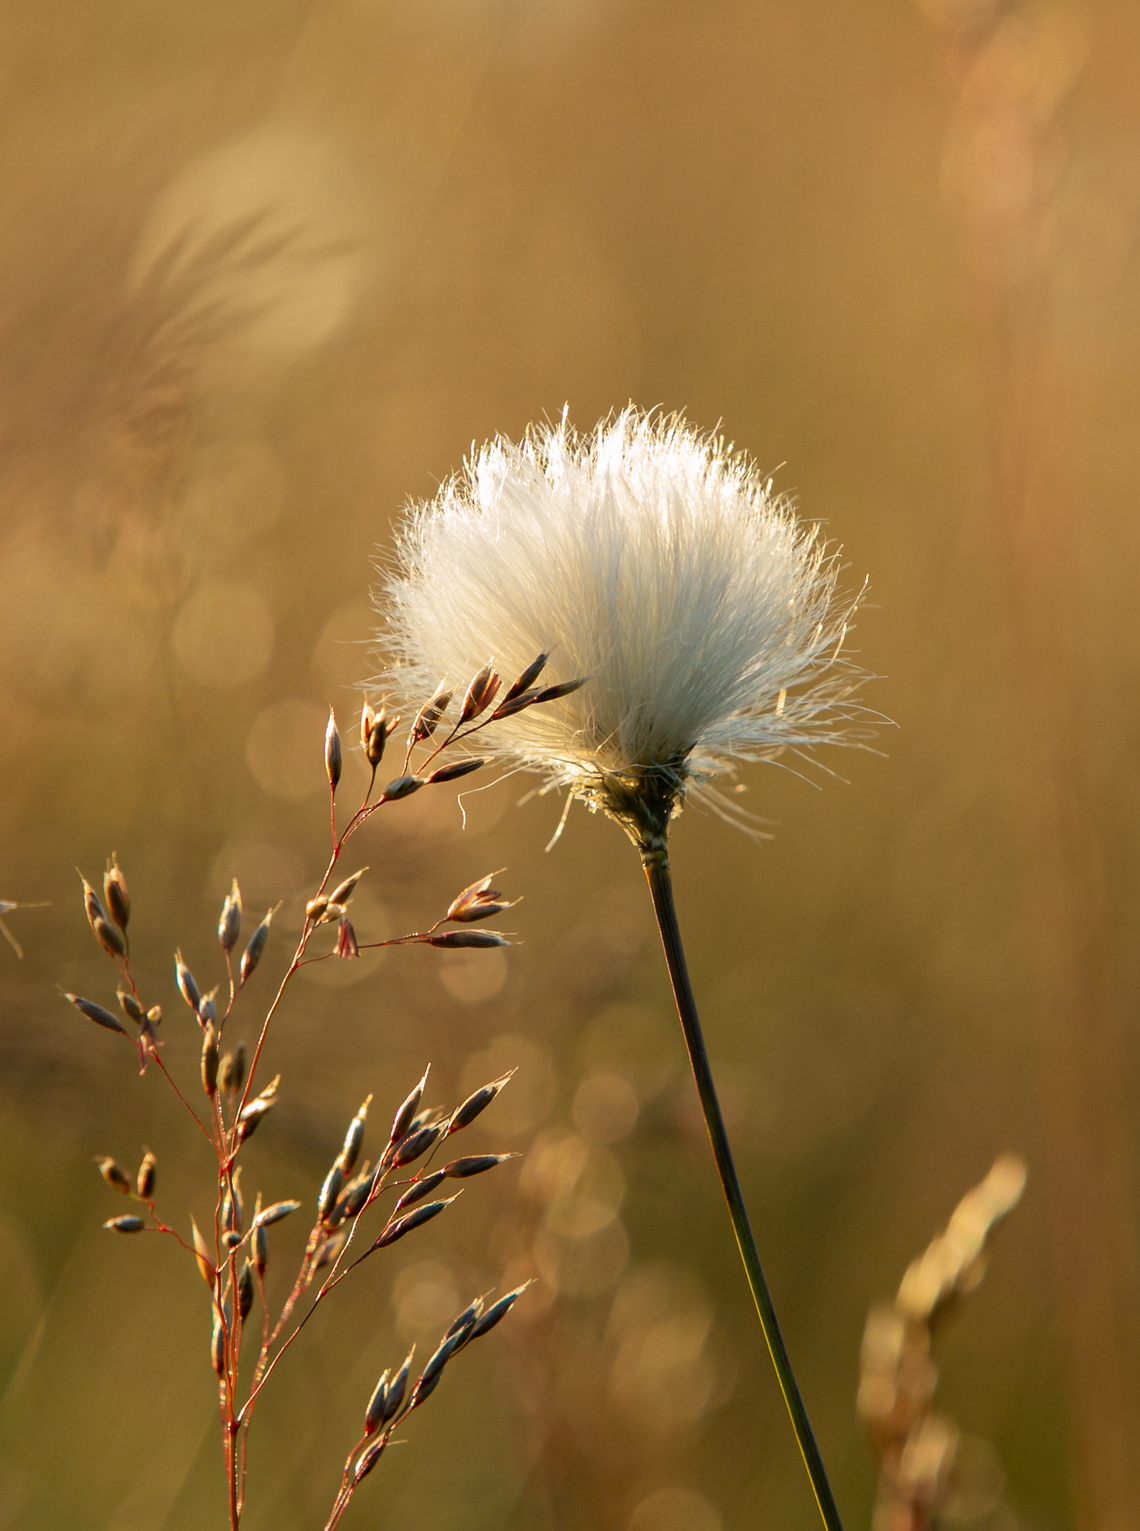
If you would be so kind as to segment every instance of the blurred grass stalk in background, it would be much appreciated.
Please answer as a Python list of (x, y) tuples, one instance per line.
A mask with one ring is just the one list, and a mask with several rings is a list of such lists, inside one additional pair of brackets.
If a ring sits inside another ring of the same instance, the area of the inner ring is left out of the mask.
[(1084, 42), (1072, 13), (976, 0), (920, 0), (940, 32), (959, 94), (946, 148), (947, 189), (961, 218), (964, 253), (973, 284), (980, 340), (988, 370), (993, 494), (1011, 612), (1011, 718), (1018, 766), (1017, 795), (1024, 849), (1024, 884), (1059, 1315), (1067, 1361), (1074, 1489), (1079, 1525), (1090, 1531), (1133, 1531), (1140, 1523), (1140, 1263), (1120, 1020), (1108, 987), (1103, 874), (1093, 782), (1080, 572), (1084, 564), (1078, 465), (1087, 454), (1086, 422), (1092, 394), (1080, 329), (1090, 316), (1081, 310), (1123, 274), (1110, 269), (1118, 255), (1091, 206), (1081, 206), (1059, 111), (1083, 63)]
[(926, 1531), (944, 1521), (978, 1521), (1000, 1505), (1005, 1475), (990, 1443), (962, 1434), (954, 1419), (932, 1407), (939, 1374), (933, 1359), (933, 1342), (947, 1316), (982, 1282), (986, 1271), (988, 1239), (1021, 1198), (1027, 1174), (1023, 1160), (1009, 1153), (996, 1160), (985, 1179), (962, 1198), (945, 1228), (907, 1268), (893, 1304), (877, 1304), (869, 1313), (864, 1331), (857, 1408), (881, 1465), (872, 1531)]

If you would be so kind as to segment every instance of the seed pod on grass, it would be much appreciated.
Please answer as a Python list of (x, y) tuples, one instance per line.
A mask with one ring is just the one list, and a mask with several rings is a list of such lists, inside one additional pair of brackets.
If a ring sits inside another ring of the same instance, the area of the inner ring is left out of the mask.
[(437, 1369), (429, 1374), (426, 1370), (416, 1381), (413, 1386), (410, 1402), (410, 1409), (415, 1409), (422, 1405), (435, 1389), (442, 1378), (443, 1366), (454, 1351), (454, 1347), (448, 1347)]
[(342, 771), (342, 754), (340, 738), (337, 728), (333, 709), (330, 707), (328, 722), (326, 728), (324, 744), (324, 757), (326, 772), (332, 792), (335, 793)]
[(242, 902), (239, 886), (235, 877), (232, 881), (231, 891), (224, 899), (218, 925), (218, 937), (223, 950), (230, 954), (240, 934), (242, 911)]
[(513, 695), (510, 694), (491, 716), (496, 720), (505, 719), (529, 707), (550, 702), (570, 694), (585, 685), (589, 677), (580, 677), (575, 679), (544, 688), (524, 689)]
[(421, 1079), (404, 1101), (394, 1117), (390, 1133), (390, 1143), (395, 1144), (407, 1134), (419, 1108), (429, 1071), (430, 1064)]
[(242, 1242), (242, 1234), (234, 1230), (226, 1230), (221, 1236), (221, 1243), (223, 1247), (227, 1252), (231, 1252), (237, 1248)]
[[(255, 1204), (255, 1215), (251, 1226), (250, 1249), (250, 1256), (257, 1274), (263, 1277), (268, 1263), (268, 1242), (264, 1224), (261, 1220), (264, 1216), (261, 1204), (261, 1195), (259, 1191)], [(290, 1210), (295, 1210), (299, 1203), (294, 1203)]]
[(127, 1035), (126, 1029), (113, 1014), (95, 1003), (66, 991), (63, 996), (78, 1009), (87, 1019), (104, 1028)]
[(547, 664), (549, 657), (549, 653), (542, 653), (525, 669), (507, 691), (504, 699), (505, 703), (513, 701), (523, 693), (530, 689)]
[(253, 1230), (264, 1229), (283, 1219), (300, 1208), (301, 1202), (297, 1200), (284, 1200), (275, 1203), (264, 1209), (256, 1212), (252, 1225)]
[(126, 948), (122, 933), (110, 921), (95, 891), (80, 873), (83, 889), (85, 912), (92, 930), (104, 951), (113, 956), (124, 956)]
[(409, 749), (430, 738), (435, 731), (450, 702), (452, 694), (450, 690), (440, 688), (430, 700), (421, 709), (413, 723), (408, 740)]
[(386, 722), (382, 709), (370, 731), (366, 754), (369, 763), (375, 768), (381, 761), (387, 741), (399, 723), (398, 717)]
[(361, 722), (361, 742), (367, 759), (374, 771), (381, 761), (387, 741), (398, 724), (399, 718), (388, 719), (386, 709), (382, 707), (376, 712), (366, 705)]
[(431, 772), (426, 779), (428, 784), (441, 784), (455, 780), (479, 770), (487, 763), (484, 758), (472, 758), (465, 760), (454, 761)]
[(254, 1287), (253, 1266), (248, 1258), (243, 1264), (238, 1278), (237, 1293), (238, 1312), (243, 1323), (248, 1317), (253, 1305)]
[(248, 1103), (238, 1117), (238, 1141), (242, 1145), (253, 1135), (260, 1123), (277, 1102), (273, 1099), (264, 1099), (260, 1097)]
[(488, 661), (474, 676), (467, 689), (461, 705), (460, 722), (465, 723), (471, 721), (487, 708), (496, 696), (501, 685), (500, 677), (495, 673), (492, 661)]
[(343, 1191), (329, 1220), (334, 1227), (344, 1220), (355, 1218), (363, 1208), (366, 1203), (373, 1184), (373, 1174), (367, 1161), (363, 1170)]
[(449, 1134), (463, 1129), (471, 1124), (491, 1103), (510, 1080), (516, 1070), (511, 1071), (477, 1090), (462, 1103), (453, 1114), (448, 1129)]
[(386, 1439), (382, 1439), (369, 1445), (357, 1460), (353, 1476), (353, 1485), (360, 1483), (374, 1468), (386, 1446)]
[(247, 1119), (258, 1119), (277, 1104), (277, 1093), (281, 1077), (279, 1073), (253, 1100), (249, 1101), (239, 1114), (238, 1121), (239, 1125)]
[(137, 1173), (136, 1188), (138, 1196), (145, 1201), (151, 1201), (154, 1196), (156, 1181), (156, 1157), (150, 1150), (146, 1150)]
[(189, 1007), (197, 1017), (201, 1000), (201, 995), (192, 973), (183, 960), (180, 948), (175, 952), (175, 973), (177, 985), (182, 996)]
[(444, 1367), (461, 1346), (465, 1337), (458, 1332), (445, 1338), (441, 1343), (414, 1384), (409, 1407), (413, 1409), (421, 1405), (434, 1390), (441, 1379)]
[(347, 1130), (339, 1159), (344, 1175), (350, 1175), (356, 1165), (362, 1145), (368, 1110), (372, 1097), (370, 1093), (352, 1120)]
[(339, 1157), (331, 1167), (322, 1186), (317, 1203), (318, 1216), (322, 1222), (326, 1220), (336, 1205), (344, 1178)]
[(245, 1044), (239, 1040), (232, 1053), (223, 1055), (219, 1067), (218, 1083), (221, 1089), (229, 1095), (233, 1096), (239, 1092), (244, 1081), (245, 1067)]
[(480, 1338), (492, 1329), (504, 1318), (516, 1301), (532, 1282), (528, 1282), (501, 1298), (483, 1313), (474, 1326), (469, 1336), (469, 1341)]
[(146, 1017), (146, 1013), (134, 994), (130, 991), (120, 987), (117, 991), (117, 995), (122, 1011), (135, 1023), (141, 1025)]
[(145, 1226), (143, 1219), (134, 1215), (121, 1215), (106, 1221), (103, 1225), (107, 1229), (122, 1233), (136, 1233), (143, 1230)]
[(99, 1173), (109, 1187), (123, 1194), (130, 1194), (132, 1187), (130, 1178), (126, 1171), (110, 1156), (98, 1156), (95, 1161), (99, 1168)]
[(196, 1261), (204, 1282), (213, 1290), (216, 1273), (209, 1247), (197, 1226), (196, 1221), (191, 1218), (192, 1240)]
[(105, 911), (94, 889), (80, 872), (82, 886), (85, 912), (90, 924), (93, 926), (96, 919), (106, 919)]
[(422, 1206), (388, 1224), (376, 1240), (372, 1248), (377, 1249), (387, 1247), (440, 1214), (457, 1197), (452, 1197)]
[(415, 1353), (415, 1346), (413, 1346), (397, 1374), (388, 1386), (379, 1423), (386, 1426), (396, 1415), (402, 1406), (412, 1363)]
[(419, 790), (425, 783), (426, 779), (413, 775), (405, 775), (395, 779), (386, 786), (381, 795), (381, 801), (385, 802), (396, 801), (404, 798)]
[(92, 927), (96, 937), (105, 951), (110, 955), (117, 957), (125, 956), (126, 948), (124, 938), (115, 926), (103, 919), (96, 919), (93, 923)]
[(444, 1336), (444, 1342), (459, 1337), (460, 1346), (469, 1338), (483, 1311), (484, 1298), (478, 1297), (460, 1313), (449, 1327)]
[(226, 1331), (229, 1321), (228, 1304), (224, 1324), (220, 1311), (215, 1307), (212, 1333), (211, 1338), (211, 1363), (217, 1375), (221, 1378), (225, 1375), (226, 1351)]
[(259, 1227), (254, 1229), (251, 1240), (251, 1255), (254, 1266), (259, 1275), (264, 1276), (268, 1261), (268, 1241), (264, 1227)]
[(510, 1159), (518, 1157), (518, 1154), (506, 1153), (507, 1154), (470, 1155), (459, 1158), (444, 1166), (442, 1173), (448, 1178), (466, 1178), (483, 1173)]
[(442, 1124), (430, 1124), (413, 1131), (400, 1141), (391, 1160), (392, 1167), (401, 1168), (413, 1162), (431, 1148), (442, 1133)]
[(472, 922), (486, 919), (514, 906), (517, 901), (505, 901), (499, 892), (491, 887), (492, 879), (495, 874), (491, 874), (461, 891), (447, 909), (446, 920), (458, 922)]
[(125, 938), (117, 927), (104, 918), (98, 916), (90, 922), (92, 930), (104, 951), (113, 958), (125, 957), (127, 949)]
[(382, 1420), (390, 1372), (387, 1368), (381, 1376), (368, 1403), (366, 1410), (364, 1428), (364, 1434), (368, 1436), (373, 1434)]
[(360, 880), (369, 869), (367, 866), (360, 869), (347, 878), (333, 891), (328, 900), (329, 904), (337, 906), (342, 909), (348, 902), (355, 890)]
[(103, 889), (106, 906), (111, 918), (121, 931), (125, 933), (130, 915), (130, 899), (127, 883), (117, 861), (117, 856), (113, 853), (103, 878)]
[(437, 1170), (421, 1178), (417, 1178), (398, 1200), (395, 1206), (395, 1211), (400, 1211), (414, 1204), (433, 1192), (446, 1176), (444, 1170)]
[(532, 706), (550, 702), (570, 694), (585, 685), (588, 677), (581, 677), (573, 680), (548, 687), (523, 690), (513, 697), (509, 696), (496, 710), (492, 715), (495, 720), (502, 720)]
[(342, 1230), (327, 1238), (318, 1248), (314, 1258), (313, 1267), (314, 1271), (318, 1271), (333, 1262), (342, 1250), (346, 1239), (346, 1233)]
[(359, 956), (359, 947), (352, 924), (347, 918), (342, 917), (339, 922), (335, 953), (341, 960), (350, 960)]
[(512, 942), (492, 930), (462, 930), (441, 932), (427, 937), (427, 944), (437, 948), (452, 949), (485, 949), (510, 946)]
[(503, 701), (492, 714), (492, 718), (497, 721), (504, 720), (530, 707), (537, 701), (539, 693), (537, 689), (532, 688), (521, 692), (516, 696)]
[(216, 1002), (217, 986), (209, 992), (201, 997), (198, 1009), (199, 1022), (204, 1026), (208, 1025), (216, 1020), (217, 1012)]
[(240, 1235), (243, 1225), (243, 1201), (240, 1189), (241, 1167), (233, 1171), (228, 1178), (221, 1208), (221, 1220), (223, 1229), (227, 1231), (237, 1231)]
[(212, 1022), (205, 1027), (201, 1057), (201, 1077), (204, 1090), (208, 1097), (212, 1098), (216, 1094), (219, 1062), (218, 1034)]
[(242, 1110), (237, 1117), (237, 1140), (241, 1145), (256, 1132), (265, 1117), (277, 1103), (277, 1086), (283, 1080), (279, 1074), (256, 1096)]
[(263, 954), (267, 943), (271, 921), (279, 905), (268, 911), (263, 920), (254, 931), (242, 956), (240, 966), (240, 985), (244, 985), (257, 966)]
[(541, 689), (536, 698), (536, 704), (541, 704), (556, 700), (570, 694), (579, 689), (587, 683), (589, 677), (581, 677)]

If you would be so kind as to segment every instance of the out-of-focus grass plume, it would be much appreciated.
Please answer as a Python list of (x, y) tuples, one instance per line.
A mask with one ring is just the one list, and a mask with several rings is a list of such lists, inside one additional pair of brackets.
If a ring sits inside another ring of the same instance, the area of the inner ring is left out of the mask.
[(999, 1462), (988, 1442), (963, 1434), (954, 1420), (932, 1408), (939, 1373), (931, 1355), (935, 1333), (946, 1315), (981, 1284), (986, 1268), (986, 1246), (993, 1229), (1020, 1200), (1026, 1181), (1026, 1166), (1016, 1155), (997, 1158), (985, 1179), (960, 1201), (946, 1228), (908, 1268), (893, 1303), (873, 1306), (864, 1329), (857, 1406), (881, 1465), (873, 1531), (925, 1531), (941, 1523), (989, 1518), (1001, 1503), (1004, 1480)]
[[(1100, 1444), (1127, 1465), (1133, 1404), (1112, 1353), (1133, 1284), (1136, 1045), (1121, 1017), (1135, 1013), (1140, 813), (1135, 789), (1138, 541), (1140, 17), (1133, 3), (789, 5), (628, 0), (333, 0), (164, 6), (51, 0), (4, 14), (0, 256), (0, 888), (23, 953), (0, 941), (0, 1145), (0, 1531), (194, 1531), (223, 1521), (201, 1282), (144, 1240), (110, 1238), (94, 1155), (158, 1157), (165, 1205), (205, 1221), (198, 1152), (124, 1049), (58, 999), (103, 977), (74, 886), (113, 846), (131, 875), (131, 949), (167, 955), (145, 978), (164, 1003), (164, 1060), (194, 1079), (201, 1045), (173, 986), (175, 946), (208, 989), (219, 905), (237, 877), (250, 916), (283, 901), (250, 994), (267, 995), (301, 924), (328, 835), (322, 744), (330, 702), (344, 724), (369, 673), (371, 560), (406, 497), (430, 498), (473, 443), (569, 408), (583, 428), (630, 399), (721, 428), (844, 546), (848, 585), (872, 584), (848, 644), (877, 681), (866, 701), (896, 721), (879, 760), (851, 752), (821, 791), (779, 767), (749, 768), (740, 802), (773, 823), (764, 845), (685, 812), (672, 836), (680, 909), (713, 1061), (786, 1337), (849, 1527), (871, 1523), (878, 1468), (853, 1407), (864, 1318), (958, 1196), (1010, 1144), (1034, 1171), (993, 1273), (939, 1338), (939, 1409), (994, 1446), (1007, 1484), (983, 1531), (1101, 1526), (1084, 1484)], [(471, 1294), (538, 1280), (503, 1330), (369, 1479), (379, 1523), (461, 1531), (808, 1531), (815, 1518), (721, 1215), (649, 918), (620, 837), (580, 812), (547, 857), (560, 806), (509, 779), (480, 791), (419, 793), (369, 832), (353, 920), (380, 938), (431, 920), (462, 888), (509, 867), (511, 949), (367, 951), (300, 977), (265, 1066), (295, 1082), (248, 1150), (266, 1200), (316, 1191), (363, 1094), (394, 1096), (430, 1062), (434, 1104), (518, 1068), (472, 1151), (521, 1151), (518, 1173), (458, 1204), (354, 1288), (266, 1403), (250, 1465), (251, 1531), (320, 1525), (360, 1404), (391, 1357), (431, 1344)], [(342, 794), (361, 790), (367, 766), (345, 743)]]

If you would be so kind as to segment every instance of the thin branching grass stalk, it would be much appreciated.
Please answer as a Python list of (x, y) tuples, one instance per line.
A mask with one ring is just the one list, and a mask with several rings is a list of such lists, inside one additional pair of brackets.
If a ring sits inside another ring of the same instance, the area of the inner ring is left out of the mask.
[[(106, 1186), (136, 1203), (137, 1210), (108, 1219), (105, 1226), (118, 1234), (156, 1233), (172, 1240), (197, 1266), (211, 1300), (209, 1359), (218, 1381), (218, 1408), (230, 1531), (239, 1531), (246, 1498), (248, 1437), (260, 1395), (321, 1304), (364, 1262), (432, 1221), (452, 1204), (467, 1182), (516, 1156), (509, 1154), (462, 1154), (433, 1169), (435, 1157), (492, 1104), (511, 1076), (491, 1080), (450, 1111), (423, 1106), (427, 1071), (397, 1110), (377, 1160), (360, 1160), (372, 1095), (360, 1106), (322, 1185), (299, 1268), (283, 1304), (275, 1314), (266, 1285), (271, 1228), (300, 1209), (300, 1199), (282, 1199), (263, 1206), (261, 1193), (247, 1218), (241, 1184), (246, 1144), (278, 1103), (280, 1075), (264, 1086), (259, 1076), (272, 1024), (298, 971), (312, 963), (353, 959), (366, 948), (413, 945), (487, 950), (509, 944), (507, 937), (480, 924), (512, 907), (484, 878), (461, 891), (432, 925), (385, 941), (358, 940), (349, 912), (366, 866), (336, 881), (344, 848), (378, 811), (427, 788), (453, 782), (480, 769), (484, 758), (467, 753), (440, 758), (502, 718), (568, 693), (566, 687), (531, 690), (532, 663), (495, 707), (501, 680), (489, 666), (480, 667), (445, 725), (453, 693), (439, 689), (414, 712), (399, 774), (376, 794), (377, 772), (399, 719), (364, 705), (359, 742), (370, 771), (366, 792), (342, 828), (337, 825), (337, 795), (343, 764), (339, 731), (331, 711), (324, 747), (332, 848), (324, 875), (308, 903), (294, 953), (263, 1018), (247, 1069), (243, 1043), (223, 1052), (226, 1030), (267, 950), (275, 908), (258, 924), (235, 963), (244, 910), (236, 879), (222, 905), (217, 934), (224, 961), (224, 981), (204, 993), (179, 949), (175, 955), (175, 983), (199, 1030), (199, 1108), (162, 1057), (161, 1006), (144, 1001), (132, 963), (129, 930), (132, 908), (126, 877), (112, 857), (100, 893), (82, 878), (84, 907), (92, 932), (116, 970), (119, 1014), (75, 993), (65, 996), (90, 1022), (133, 1043), (143, 1075), (152, 1062), (213, 1154), (212, 1215), (204, 1233), (192, 1218), (187, 1236), (158, 1215), (156, 1203), (157, 1163), (149, 1150), (133, 1178), (111, 1155), (96, 1160)], [(396, 1430), (429, 1400), (454, 1356), (500, 1323), (526, 1288), (521, 1286), (491, 1302), (478, 1296), (458, 1315), (421, 1371), (413, 1374), (411, 1354), (395, 1373), (385, 1372), (367, 1405), (363, 1432), (347, 1456), (324, 1531), (336, 1530), (357, 1488), (372, 1471)], [(241, 1363), (247, 1327), (260, 1335), (252, 1366)], [(369, 1232), (361, 1235), (368, 1213), (392, 1193), (396, 1194)], [(335, 944), (312, 950), (319, 936), (336, 930)], [(261, 1304), (260, 1325), (252, 1318), (255, 1301)]]
[(49, 907), (46, 903), (41, 902), (33, 903), (0, 899), (0, 931), (14, 951), (18, 959), (23, 959), (24, 955), (22, 947), (3, 917), (18, 909)]

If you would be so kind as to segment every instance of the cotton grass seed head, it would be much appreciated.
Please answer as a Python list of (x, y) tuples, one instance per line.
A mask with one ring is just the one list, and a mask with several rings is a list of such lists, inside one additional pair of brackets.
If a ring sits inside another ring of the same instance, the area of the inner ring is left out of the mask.
[(566, 422), (531, 428), (518, 446), (499, 437), (482, 448), (431, 502), (411, 506), (398, 536), (394, 566), (386, 582), (384, 643), (402, 708), (438, 687), (462, 689), (490, 663), (506, 684), (544, 653), (543, 686), (588, 676), (589, 683), (559, 699), (503, 719), (479, 734), (478, 751), (531, 771), (619, 819), (636, 839), (663, 835), (666, 822), (688, 794), (704, 798), (717, 812), (740, 813), (711, 783), (739, 762), (767, 760), (823, 742), (853, 742), (862, 712), (851, 699), (862, 675), (840, 655), (854, 603), (837, 595), (838, 561), (816, 527), (797, 520), (792, 505), (716, 435), (700, 434), (680, 418), (644, 414), (630, 407), (581, 437)]

